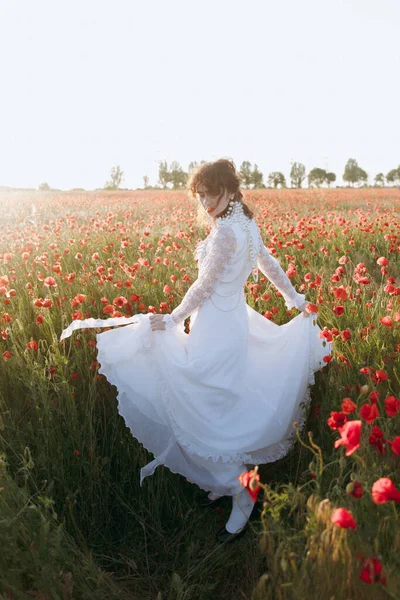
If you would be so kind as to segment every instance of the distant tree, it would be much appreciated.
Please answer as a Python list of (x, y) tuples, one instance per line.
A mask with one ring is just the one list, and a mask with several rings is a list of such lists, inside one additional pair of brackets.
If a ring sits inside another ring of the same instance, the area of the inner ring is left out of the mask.
[(173, 185), (173, 190), (180, 189), (184, 189), (186, 185), (188, 177), (188, 174), (185, 172), (177, 161), (173, 161), (171, 164), (171, 169), (169, 173), (169, 178)]
[(327, 181), (327, 173), (325, 169), (319, 168), (314, 168), (309, 172), (308, 177), (308, 183), (309, 187), (313, 187), (314, 185), (319, 188), (320, 187)]
[(104, 184), (104, 188), (107, 189), (118, 189), (120, 185), (124, 175), (124, 173), (121, 169), (119, 165), (112, 167), (111, 171), (110, 172), (110, 181), (108, 181)]
[(377, 186), (381, 184), (383, 188), (385, 185), (385, 177), (383, 173), (379, 173), (375, 176), (374, 181), (376, 186), (377, 184)]
[(302, 182), (304, 181), (305, 177), (305, 167), (302, 163), (296, 162), (295, 161), (292, 165), (291, 172), (290, 171), (291, 186), (297, 188), (301, 188), (302, 186)]
[(251, 174), (251, 181), (253, 185), (253, 189), (258, 189), (265, 188), (265, 186), (263, 182), (263, 176), (262, 172), (259, 171), (257, 164), (255, 164), (253, 170)]
[(167, 161), (159, 161), (159, 178), (158, 182), (162, 187), (163, 189), (167, 188), (167, 184), (171, 182), (170, 175), (167, 164)]
[(205, 159), (204, 161), (203, 159), (199, 164), (197, 161), (194, 161), (190, 162), (188, 169), (189, 174), (190, 173), (194, 170), (198, 168), (200, 166), (206, 163)]
[(43, 182), (39, 185), (38, 190), (42, 191), (46, 191), (51, 190), (51, 188), (47, 182)]
[(355, 159), (350, 158), (347, 162), (343, 176), (343, 180), (353, 184), (362, 181), (367, 181), (368, 177), (367, 173), (360, 167)]
[(336, 175), (332, 172), (327, 172), (326, 175), (326, 181), (328, 185), (329, 188), (331, 186), (329, 185), (335, 181), (336, 181)]
[(252, 183), (252, 179), (251, 164), (249, 161), (243, 161), (240, 167), (239, 172), (239, 178), (242, 186), (248, 189)]
[(144, 189), (147, 189), (145, 188), (149, 187), (149, 178), (146, 174), (145, 176), (143, 176), (144, 185)]
[(397, 169), (393, 169), (387, 173), (386, 178), (387, 182), (392, 183), (396, 185), (400, 185), (400, 164)]
[(271, 172), (268, 177), (268, 186), (272, 186), (276, 189), (279, 184), (282, 188), (286, 188), (286, 181), (283, 173), (281, 172)]

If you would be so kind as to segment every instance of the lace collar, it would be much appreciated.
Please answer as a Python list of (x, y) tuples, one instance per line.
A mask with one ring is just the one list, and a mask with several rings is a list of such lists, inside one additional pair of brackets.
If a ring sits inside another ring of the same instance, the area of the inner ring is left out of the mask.
[(229, 204), (228, 212), (222, 216), (216, 217), (215, 221), (215, 225), (219, 226), (220, 225), (226, 222), (237, 222), (245, 224), (245, 222), (250, 219), (245, 215), (242, 202), (235, 200), (237, 201), (230, 201)]

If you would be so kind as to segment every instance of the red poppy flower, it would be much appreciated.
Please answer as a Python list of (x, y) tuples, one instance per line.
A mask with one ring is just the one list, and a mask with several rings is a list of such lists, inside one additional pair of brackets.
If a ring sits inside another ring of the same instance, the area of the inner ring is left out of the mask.
[(345, 528), (350, 528), (354, 530), (356, 526), (356, 523), (350, 511), (344, 508), (337, 508), (332, 512), (331, 519), (332, 523), (340, 527)]
[(333, 291), (335, 298), (338, 298), (342, 300), (347, 300), (347, 293), (346, 289), (342, 286), (340, 286), (336, 288), (335, 287)]
[(360, 443), (362, 422), (361, 420), (352, 420), (346, 422), (344, 426), (338, 430), (341, 436), (342, 437), (335, 441), (334, 445), (335, 449), (342, 445), (346, 447), (345, 455), (350, 456), (354, 452), (360, 447)]
[(384, 437), (384, 433), (378, 426), (374, 425), (372, 428), (372, 431), (369, 437), (369, 444), (374, 446), (379, 454), (382, 454), (387, 451), (386, 442)]
[(57, 286), (56, 280), (53, 277), (49, 276), (44, 279), (43, 284), (47, 286), (48, 287), (52, 287)]
[(377, 383), (385, 381), (388, 379), (388, 376), (386, 372), (382, 370), (378, 370), (375, 372), (375, 376), (373, 376), (373, 378)]
[(349, 329), (346, 329), (341, 332), (341, 337), (342, 341), (346, 341), (350, 339), (352, 337), (351, 333)]
[(356, 404), (349, 398), (344, 398), (341, 405), (342, 412), (346, 415), (350, 414), (356, 410), (357, 408)]
[(400, 455), (400, 436), (396, 436), (392, 441), (388, 440), (387, 441), (387, 442), (391, 447), (394, 454), (399, 455)]
[(374, 557), (365, 559), (362, 557), (363, 562), (361, 568), (360, 579), (369, 584), (380, 582), (385, 585), (386, 583), (386, 577), (382, 573), (382, 564), (378, 559)]
[(258, 493), (262, 487), (258, 483), (260, 480), (260, 475), (253, 470), (245, 471), (237, 478), (240, 482), (242, 486), (246, 488), (254, 503), (257, 499)]
[(375, 482), (372, 487), (371, 493), (373, 501), (377, 504), (382, 504), (391, 501), (400, 502), (400, 491), (396, 489), (396, 488), (391, 479), (386, 477), (382, 477)]
[(391, 327), (392, 327), (392, 320), (390, 316), (385, 316), (379, 319), (380, 323), (386, 326)]
[(331, 342), (333, 338), (331, 331), (330, 331), (327, 329), (323, 329), (318, 333), (318, 337), (321, 339), (325, 338), (326, 341)]
[(399, 412), (400, 408), (400, 400), (396, 399), (395, 396), (388, 396), (384, 401), (385, 405), (385, 409), (388, 416), (392, 417)]
[(363, 487), (361, 482), (357, 480), (354, 480), (349, 483), (346, 487), (346, 493), (356, 498), (359, 498), (363, 496)]
[(365, 404), (361, 406), (360, 411), (360, 415), (368, 424), (372, 424), (379, 415), (380, 415), (379, 410), (376, 404)]
[(318, 311), (318, 306), (312, 303), (308, 303), (307, 305), (306, 303), (306, 308), (308, 312), (313, 313), (317, 313)]
[(387, 258), (383, 257), (379, 257), (376, 262), (377, 262), (378, 265), (383, 266), (387, 266), (389, 264), (389, 260)]
[(344, 307), (342, 306), (338, 306), (334, 308), (333, 311), (334, 312), (336, 316), (341, 316), (344, 312)]
[(118, 296), (120, 297), (116, 297), (113, 301), (113, 304), (118, 307), (121, 308), (126, 304), (127, 304), (128, 300), (123, 296)]
[(376, 391), (372, 391), (369, 395), (369, 398), (372, 404), (376, 404), (380, 399), (380, 392), (375, 390)]
[(348, 419), (346, 415), (342, 412), (331, 411), (331, 414), (327, 421), (328, 426), (333, 430), (336, 430), (343, 426), (347, 421)]

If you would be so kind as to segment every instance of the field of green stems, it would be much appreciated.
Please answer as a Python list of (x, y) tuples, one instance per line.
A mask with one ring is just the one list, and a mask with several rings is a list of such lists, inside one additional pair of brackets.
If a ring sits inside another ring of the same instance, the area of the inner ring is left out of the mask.
[[(172, 312), (198, 274), (193, 254), (195, 246), (210, 230), (198, 217), (198, 205), (184, 192), (161, 191), (56, 193), (5, 193), (0, 199), (0, 600), (94, 599), (99, 600), (373, 600), (400, 599), (400, 189), (342, 189), (244, 190), (244, 200), (253, 211), (266, 245), (278, 259), (298, 292), (318, 306), (318, 323), (326, 340), (332, 341), (334, 351), (316, 377), (308, 420), (290, 454), (276, 462), (255, 467), (251, 489), (258, 495), (260, 510), (243, 537), (223, 546), (216, 541), (215, 533), (228, 519), (232, 500), (227, 496), (217, 509), (205, 510), (196, 503), (201, 489), (161, 465), (139, 488), (139, 469), (154, 457), (132, 436), (117, 410), (116, 390), (98, 371), (96, 329), (83, 329), (59, 343), (60, 332), (74, 319), (118, 317), (150, 312)], [(258, 283), (246, 282), (246, 302), (265, 317), (281, 325), (299, 313), (295, 308), (288, 312), (274, 285), (261, 275)], [(184, 329), (190, 336), (190, 319)]]

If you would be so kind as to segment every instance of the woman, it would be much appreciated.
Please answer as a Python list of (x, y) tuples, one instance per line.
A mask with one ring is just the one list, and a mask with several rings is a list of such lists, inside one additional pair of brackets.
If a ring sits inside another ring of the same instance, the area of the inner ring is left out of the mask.
[[(310, 396), (309, 387), (314, 381), (314, 372), (324, 366), (323, 357), (331, 352), (330, 344), (324, 347), (315, 318), (310, 316), (304, 294), (297, 293), (286, 274), (264, 245), (256, 222), (239, 189), (240, 181), (232, 161), (222, 159), (204, 164), (191, 174), (189, 181), (190, 194), (197, 197), (213, 224), (210, 234), (197, 245), (194, 255), (200, 272), (180, 303), (170, 314), (137, 314), (129, 318), (91, 319), (73, 322), (63, 331), (60, 340), (67, 337), (77, 328), (127, 326), (97, 334), (99, 370), (118, 390), (118, 409), (135, 437), (156, 457), (141, 469), (140, 484), (161, 464), (208, 492), (209, 504), (224, 495), (232, 495), (232, 510), (226, 526), (217, 535), (218, 541), (229, 541), (244, 532), (255, 503), (237, 478), (250, 466), (274, 461), (286, 454), (295, 440), (294, 422), (304, 423)], [(245, 302), (244, 285), (250, 274), (258, 281), (257, 269), (261, 270), (280, 291), (288, 309), (295, 307), (302, 312), (281, 327), (265, 318)], [(184, 331), (184, 320), (191, 315), (189, 336)]]

